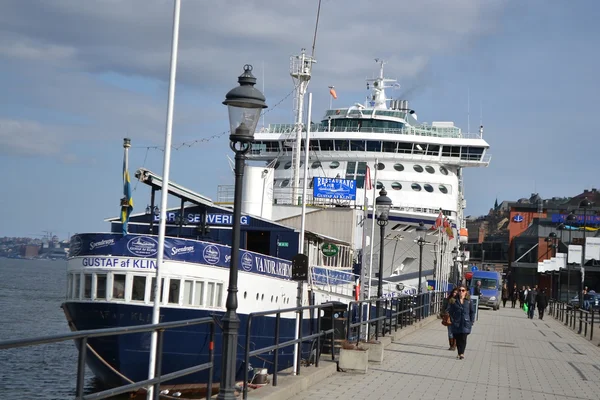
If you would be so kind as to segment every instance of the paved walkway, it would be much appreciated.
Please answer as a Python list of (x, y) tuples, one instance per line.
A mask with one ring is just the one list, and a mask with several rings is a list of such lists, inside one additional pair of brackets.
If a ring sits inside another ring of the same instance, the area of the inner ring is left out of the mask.
[(491, 399), (508, 400), (524, 399), (528, 400), (597, 399), (600, 395), (600, 349), (548, 315), (543, 321), (527, 319), (525, 313), (518, 309), (502, 308), (498, 311), (479, 309), (479, 318), (469, 338), (464, 360), (456, 360), (456, 352), (449, 351), (446, 330), (439, 320), (429, 324), (415, 333), (403, 338), (400, 343), (393, 343), (386, 348), (384, 362), (380, 364), (370, 364), (368, 374), (348, 373), (339, 373), (317, 384), (294, 398), (298, 400), (352, 399), (387, 400), (393, 399), (414, 400), (418, 399), (473, 400)]

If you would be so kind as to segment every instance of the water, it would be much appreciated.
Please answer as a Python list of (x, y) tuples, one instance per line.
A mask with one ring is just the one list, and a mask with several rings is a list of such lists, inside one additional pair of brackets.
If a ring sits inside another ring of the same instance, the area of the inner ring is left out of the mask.
[[(0, 341), (70, 333), (65, 316), (60, 306), (64, 300), (66, 291), (66, 261), (26, 260), (0, 258)], [(77, 349), (72, 341), (18, 349), (0, 350), (0, 399), (11, 399), (61, 400), (75, 397), (75, 391), (77, 371)], [(102, 390), (90, 370), (86, 368), (86, 393)], [(127, 397), (114, 397), (114, 399), (127, 399)]]

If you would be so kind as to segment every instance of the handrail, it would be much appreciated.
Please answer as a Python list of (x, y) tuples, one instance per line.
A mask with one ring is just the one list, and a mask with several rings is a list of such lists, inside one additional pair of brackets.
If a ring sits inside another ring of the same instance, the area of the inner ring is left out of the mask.
[[(317, 345), (315, 361), (315, 367), (318, 367), (320, 355), (320, 343), (321, 337), (331, 334), (333, 343), (334, 328), (325, 331), (321, 331), (321, 310), (327, 308), (332, 308), (332, 314), (335, 306), (333, 303), (324, 303), (322, 304), (297, 307), (275, 310), (256, 312), (248, 314), (246, 332), (246, 340), (244, 356), (245, 366), (243, 388), (243, 400), (247, 399), (249, 372), (247, 367), (250, 363), (250, 357), (259, 355), (267, 352), (274, 351), (273, 380), (272, 386), (277, 386), (279, 349), (298, 344), (297, 376), (300, 374), (301, 348), (301, 343), (307, 340), (317, 339)], [(274, 340), (275, 344), (270, 346), (250, 351), (252, 320), (256, 317), (265, 317), (263, 316), (275, 315), (276, 319), (275, 334)], [(289, 340), (279, 344), (281, 314), (290, 313), (298, 313), (300, 317), (300, 321), (298, 330), (298, 339)], [(302, 323), (304, 311), (311, 311), (315, 309), (319, 311), (317, 314), (317, 333), (306, 336), (302, 336)], [(334, 359), (334, 353), (332, 350), (332, 362)]]
[[(155, 400), (159, 400), (159, 389), (160, 383), (205, 370), (210, 370), (207, 389), (212, 387), (212, 380), (214, 364), (214, 348), (215, 322), (212, 316), (194, 319), (134, 326), (88, 330), (81, 331), (58, 335), (1, 341), (0, 350), (40, 345), (80, 339), (77, 369), (76, 400), (99, 400), (126, 393), (153, 385), (153, 396)], [(85, 365), (88, 339), (93, 338), (146, 332), (157, 331), (157, 342), (156, 357), (155, 378), (124, 385), (88, 395), (83, 396), (85, 373)], [(175, 328), (200, 325), (210, 324), (209, 362), (166, 374), (161, 376), (163, 338), (165, 330)], [(211, 396), (210, 389), (207, 392), (207, 399)]]
[(573, 330), (577, 329), (577, 333), (580, 334), (587, 338), (588, 334), (588, 325), (589, 327), (589, 340), (593, 340), (594, 324), (597, 312), (592, 308), (588, 311), (574, 306), (565, 302), (558, 302), (554, 300), (549, 301), (550, 313), (553, 317), (563, 323)]

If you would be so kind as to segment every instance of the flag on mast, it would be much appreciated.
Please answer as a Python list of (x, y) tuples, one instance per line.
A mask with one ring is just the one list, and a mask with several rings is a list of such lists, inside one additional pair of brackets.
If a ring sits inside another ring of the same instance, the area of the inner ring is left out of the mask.
[(133, 201), (131, 193), (130, 178), (129, 173), (127, 167), (127, 161), (125, 156), (123, 164), (123, 188), (124, 196), (121, 200), (121, 218), (123, 235), (127, 235), (128, 232), (127, 227), (130, 215), (133, 208)]
[(443, 217), (444, 219), (443, 213), (441, 208), (438, 216), (434, 224), (431, 229), (432, 230), (440, 229), (442, 227), (443, 223)]
[(373, 186), (372, 187), (372, 182), (370, 174), (370, 168), (367, 164), (366, 168), (365, 181), (365, 191), (372, 190)]
[(334, 98), (332, 99), (337, 99), (337, 94), (334, 88), (334, 86), (329, 86), (330, 92), (329, 90), (330, 95)]

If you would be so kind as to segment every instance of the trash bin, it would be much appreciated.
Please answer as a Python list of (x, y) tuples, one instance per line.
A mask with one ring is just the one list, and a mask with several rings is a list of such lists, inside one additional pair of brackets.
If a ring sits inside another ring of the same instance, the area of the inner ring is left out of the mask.
[[(321, 330), (324, 331), (334, 328), (333, 337), (333, 350), (334, 354), (339, 354), (340, 348), (342, 347), (342, 343), (346, 338), (347, 307), (347, 304), (340, 302), (331, 302), (334, 307), (323, 308), (323, 315), (321, 318)], [(332, 338), (330, 334), (322, 339), (321, 353), (331, 354), (332, 350)]]

